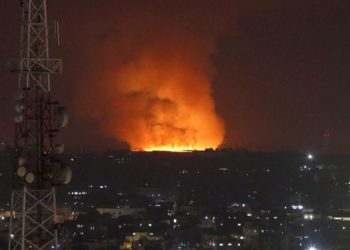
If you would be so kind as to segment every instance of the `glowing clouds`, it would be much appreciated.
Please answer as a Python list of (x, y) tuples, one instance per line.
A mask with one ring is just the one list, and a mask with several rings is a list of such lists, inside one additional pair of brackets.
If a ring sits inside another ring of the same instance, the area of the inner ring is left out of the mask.
[(202, 70), (202, 66), (191, 63), (178, 56), (163, 57), (143, 53), (137, 60), (122, 66), (115, 74), (110, 84), (109, 98), (115, 98), (115, 105), (113, 114), (108, 116), (105, 127), (109, 133), (119, 139), (127, 142), (133, 150), (167, 150), (171, 151), (200, 150), (207, 148), (215, 148), (222, 143), (224, 135), (223, 123), (216, 113), (211, 93), (210, 80), (210, 75)]

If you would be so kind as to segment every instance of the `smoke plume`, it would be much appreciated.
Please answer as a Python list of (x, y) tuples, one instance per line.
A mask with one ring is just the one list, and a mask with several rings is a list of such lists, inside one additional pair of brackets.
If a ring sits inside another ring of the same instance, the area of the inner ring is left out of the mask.
[[(223, 141), (224, 135), (224, 125), (222, 120), (216, 112), (211, 83), (215, 74), (210, 58), (215, 50), (215, 38), (221, 27), (222, 17), (217, 16), (215, 21), (207, 19), (207, 14), (203, 17), (184, 2), (179, 1), (180, 5), (169, 8), (160, 2), (155, 8), (149, 5), (129, 7), (127, 15), (108, 17), (105, 21), (113, 25), (103, 28), (106, 30), (95, 35), (100, 36), (100, 44), (91, 46), (91, 59), (96, 63), (88, 70), (96, 75), (87, 79), (86, 89), (79, 94), (77, 101), (79, 105), (83, 102), (88, 111), (81, 113), (98, 121), (102, 129), (107, 135), (129, 144), (132, 150), (192, 150), (218, 147)], [(206, 6), (209, 13), (210, 6)]]

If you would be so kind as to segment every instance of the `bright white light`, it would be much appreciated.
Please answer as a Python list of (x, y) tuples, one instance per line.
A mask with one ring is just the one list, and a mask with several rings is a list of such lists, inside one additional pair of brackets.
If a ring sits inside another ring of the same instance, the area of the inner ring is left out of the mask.
[(317, 248), (313, 246), (312, 246), (307, 249), (309, 250), (317, 250)]
[(303, 205), (292, 205), (292, 207), (291, 205), (292, 209), (297, 210), (302, 210), (304, 208)]
[(315, 157), (310, 153), (307, 155), (307, 157), (310, 161), (311, 160)]
[(305, 214), (304, 217), (305, 220), (313, 220), (314, 218), (315, 217), (311, 214)]

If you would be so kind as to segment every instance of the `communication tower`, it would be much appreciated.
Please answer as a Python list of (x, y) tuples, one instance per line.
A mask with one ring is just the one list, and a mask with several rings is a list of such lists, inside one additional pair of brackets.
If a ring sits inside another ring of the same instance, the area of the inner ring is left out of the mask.
[[(63, 153), (64, 146), (55, 144), (54, 139), (60, 128), (66, 126), (68, 119), (67, 110), (56, 102), (51, 100), (51, 88), (50, 75), (62, 72), (62, 60), (49, 58), (49, 31), (47, 17), (46, 0), (21, 0), (20, 4), (22, 8), (20, 59), (16, 61), (11, 70), (18, 73), (18, 92), (16, 96), (15, 107), (15, 151), (16, 159), (13, 174), (13, 189), (11, 199), (11, 212), (8, 249), (12, 250), (16, 249), (27, 250), (59, 249), (57, 230), (56, 199), (55, 186), (69, 183), (72, 175), (70, 168), (59, 160), (59, 154)], [(56, 34), (58, 38), (58, 25), (56, 24)]]

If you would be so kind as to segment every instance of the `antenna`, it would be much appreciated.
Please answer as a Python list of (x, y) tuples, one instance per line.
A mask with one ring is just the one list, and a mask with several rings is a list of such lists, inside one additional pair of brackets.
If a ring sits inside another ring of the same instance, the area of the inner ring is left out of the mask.
[(55, 23), (55, 34), (56, 42), (57, 46), (60, 46), (60, 36), (59, 25), (59, 21), (56, 20)]
[[(20, 4), (22, 8), (22, 19), (20, 59), (15, 63), (11, 72), (18, 72), (18, 91), (15, 102), (15, 149), (16, 159), (13, 174), (13, 188), (11, 200), (11, 210), (9, 240), (8, 250), (41, 250), (58, 249), (56, 203), (56, 186), (70, 183), (72, 175), (71, 168), (59, 159), (59, 155), (65, 150), (63, 145), (54, 143), (54, 139), (58, 131), (68, 124), (68, 111), (56, 102), (51, 101), (51, 74), (62, 73), (62, 59), (52, 59), (49, 55), (49, 31), (47, 25), (47, 19), (46, 0), (21, 0)], [(59, 45), (59, 25), (57, 21), (55, 26), (56, 40)]]

